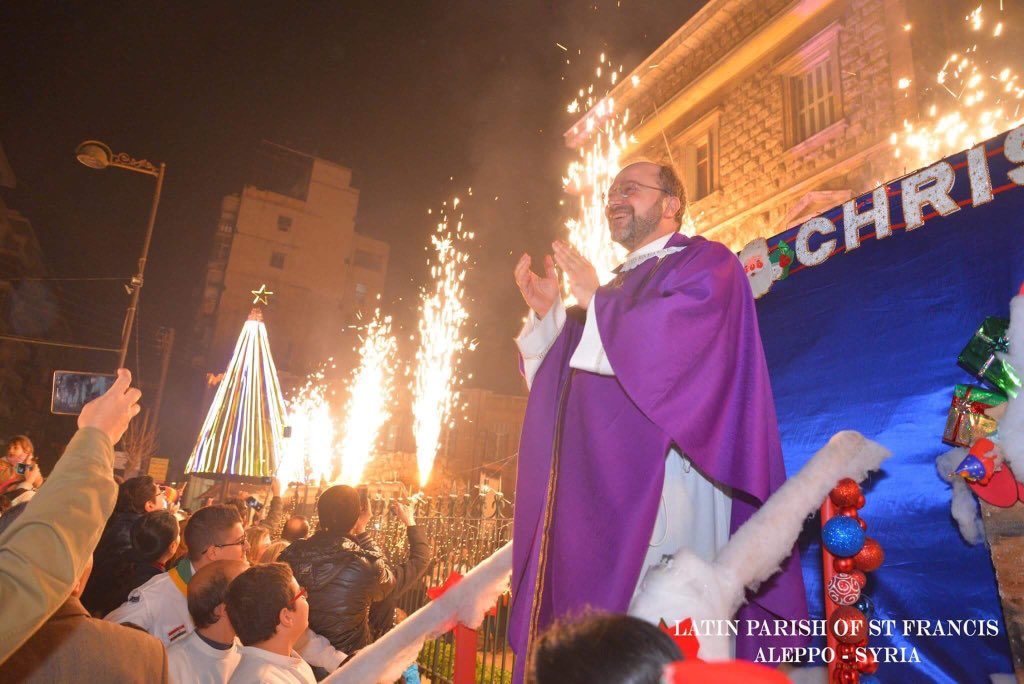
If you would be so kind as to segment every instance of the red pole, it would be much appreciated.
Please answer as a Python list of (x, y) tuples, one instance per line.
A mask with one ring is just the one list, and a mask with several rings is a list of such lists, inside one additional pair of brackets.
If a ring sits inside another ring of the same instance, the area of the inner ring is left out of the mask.
[[(821, 546), (822, 553), (823, 569), (824, 618), (827, 622), (829, 617), (836, 608), (836, 604), (831, 601), (828, 595), (828, 587), (832, 578), (836, 573), (833, 562), (835, 557), (826, 549), (824, 542)], [(826, 496), (820, 510), (820, 516), (822, 527), (836, 514), (836, 508), (831, 500), (831, 496)], [(828, 672), (828, 683), (835, 682), (835, 672), (837, 664), (837, 658), (832, 658), (827, 662)], [(828, 629), (826, 629), (827, 646), (835, 653), (838, 646), (838, 642)]]
[(454, 629), (454, 659), (453, 684), (474, 684), (476, 677), (476, 657), (477, 635), (476, 631), (460, 623)]

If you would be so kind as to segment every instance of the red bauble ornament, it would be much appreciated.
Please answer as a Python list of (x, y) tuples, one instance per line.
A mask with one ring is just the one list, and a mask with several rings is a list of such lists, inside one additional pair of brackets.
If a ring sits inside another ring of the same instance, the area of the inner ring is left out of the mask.
[(842, 606), (835, 609), (829, 617), (828, 621), (829, 633), (838, 641), (845, 644), (857, 644), (865, 638), (868, 628), (867, 619), (862, 612), (850, 606)]
[(878, 668), (878, 663), (870, 651), (864, 651), (863, 660), (857, 663), (856, 667), (861, 673), (868, 674), (874, 674)]
[(855, 507), (859, 509), (864, 507), (865, 503), (866, 503), (865, 498), (863, 494), (859, 494), (855, 503)]
[(866, 584), (867, 578), (864, 572), (855, 569), (848, 573), (853, 576), (859, 585), (862, 589)]
[(832, 489), (829, 496), (835, 506), (842, 508), (847, 507), (855, 507), (858, 498), (861, 494), (860, 488), (856, 481), (850, 478), (846, 478), (841, 480), (837, 483), (836, 487)]
[(854, 558), (833, 558), (833, 566), (835, 571), (841, 573), (847, 573), (854, 569)]
[(850, 506), (852, 507), (844, 507), (839, 509), (838, 514), (841, 515), (854, 518), (857, 518), (857, 508)]
[(880, 544), (870, 537), (865, 539), (864, 547), (852, 558), (855, 568), (865, 572), (872, 572), (881, 566), (884, 561), (884, 552)]
[(856, 518), (859, 525), (862, 529), (866, 531), (867, 527), (867, 526), (866, 522), (862, 519), (858, 517), (859, 518)]
[(836, 684), (859, 684), (859, 675), (856, 670), (851, 668), (851, 669), (836, 670), (835, 675)]

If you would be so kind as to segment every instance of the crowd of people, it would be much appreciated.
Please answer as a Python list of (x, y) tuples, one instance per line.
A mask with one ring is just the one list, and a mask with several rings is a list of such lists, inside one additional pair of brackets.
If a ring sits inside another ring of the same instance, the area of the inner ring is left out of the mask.
[[(83, 408), (76, 432), (43, 487), (29, 438), (13, 437), (0, 461), (0, 498), (6, 503), (0, 521), (0, 682), (236, 682), (311, 683), (327, 676), (395, 626), (398, 599), (421, 581), (431, 560), (431, 547), (411, 508), (394, 502), (390, 512), (407, 527), (408, 553), (401, 562), (388, 561), (367, 530), (372, 514), (356, 488), (330, 486), (316, 501), (319, 523), (312, 535), (309, 521), (298, 515), (285, 521), (279, 483), (274, 483), (266, 515), (246, 497), (208, 504), (190, 513), (167, 503), (164, 490), (148, 475), (117, 481), (113, 473), (113, 448), (138, 410), (139, 390), (130, 387), (131, 375), (122, 369), (112, 389)], [(681, 659), (681, 651), (667, 634), (633, 617), (597, 613), (557, 623), (542, 636), (530, 664), (530, 680), (539, 684), (574, 682), (660, 682), (666, 667)], [(694, 670), (696, 676), (675, 681), (726, 681), (712, 671)], [(419, 681), (415, 662), (403, 674), (404, 682)]]
[(366, 529), (371, 515), (356, 489), (344, 485), (328, 488), (316, 503), (320, 526), (311, 537), (309, 520), (297, 515), (285, 521), (279, 483), (275, 481), (266, 515), (247, 498), (208, 504), (191, 513), (167, 502), (163, 489), (148, 474), (118, 482), (113, 475), (113, 448), (138, 410), (139, 390), (130, 387), (131, 375), (123, 369), (111, 390), (86, 406), (79, 417), (79, 428), (43, 487), (29, 438), (13, 437), (0, 461), (0, 592), (5, 597), (0, 624), (0, 682), (112, 681), (181, 682), (316, 682), (393, 626), (398, 598), (422, 578), (432, 557), (430, 547), (409, 506), (393, 503), (390, 512), (408, 528), (409, 552), (402, 562), (389, 562)]

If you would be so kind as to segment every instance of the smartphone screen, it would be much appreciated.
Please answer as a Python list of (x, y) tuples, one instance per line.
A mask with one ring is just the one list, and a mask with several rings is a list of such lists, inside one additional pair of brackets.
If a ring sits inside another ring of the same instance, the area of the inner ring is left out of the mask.
[(364, 511), (369, 510), (369, 499), (368, 488), (364, 485), (358, 487), (357, 490), (359, 494), (360, 505), (360, 509)]
[(58, 370), (54, 372), (51, 402), (51, 412), (55, 414), (74, 415), (80, 414), (83, 406), (104, 393), (111, 387), (116, 377), (112, 374), (78, 372)]

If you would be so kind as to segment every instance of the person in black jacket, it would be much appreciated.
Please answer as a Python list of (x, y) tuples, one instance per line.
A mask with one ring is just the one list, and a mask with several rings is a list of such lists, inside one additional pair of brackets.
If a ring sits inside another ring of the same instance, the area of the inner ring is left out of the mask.
[(379, 602), (371, 606), (369, 621), (373, 640), (378, 639), (397, 624), (396, 611), (399, 600), (421, 581), (432, 559), (432, 549), (425, 532), (416, 524), (412, 506), (406, 506), (393, 501), (390, 507), (391, 512), (407, 527), (409, 550), (408, 557), (403, 564), (389, 564), (395, 579), (394, 588)]
[(281, 553), (279, 560), (290, 565), (297, 580), (308, 592), (310, 628), (330, 641), (335, 648), (351, 655), (372, 642), (368, 618), (370, 605), (385, 598), (395, 585), (395, 578), (382, 553), (365, 530), (371, 514), (368, 507), (361, 507), (359, 493), (352, 487), (340, 485), (327, 489), (318, 499), (319, 530), (309, 539), (295, 541)]
[(119, 604), (110, 605), (110, 595), (117, 592), (115, 567), (121, 563), (124, 555), (131, 551), (131, 530), (134, 523), (146, 513), (158, 509), (159, 488), (151, 476), (146, 475), (128, 479), (120, 484), (114, 512), (108, 520), (94, 553), (95, 566), (92, 577), (81, 597), (81, 602), (90, 613), (101, 617)]

